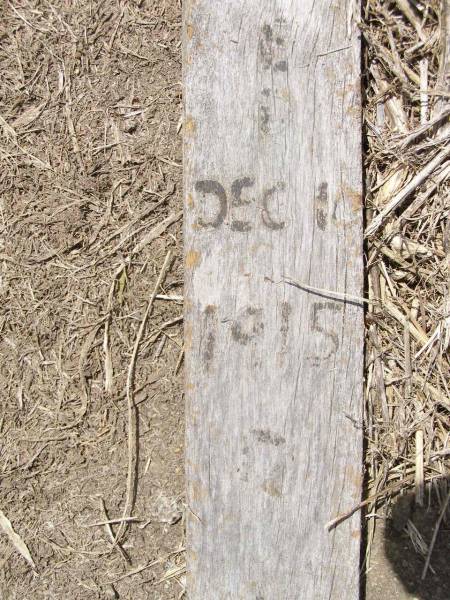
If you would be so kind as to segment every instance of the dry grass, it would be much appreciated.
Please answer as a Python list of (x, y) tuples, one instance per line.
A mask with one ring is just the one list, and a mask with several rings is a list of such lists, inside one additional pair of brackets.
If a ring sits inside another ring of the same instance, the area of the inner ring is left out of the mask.
[[(415, 506), (424, 505), (434, 496), (443, 507), (447, 493), (450, 451), (450, 386), (448, 353), (450, 340), (450, 207), (448, 199), (450, 164), (449, 124), (449, 36), (442, 13), (444, 3), (434, 0), (422, 2), (367, 0), (362, 27), (366, 46), (365, 61), (366, 204), (367, 270), (370, 303), (367, 315), (366, 387), (367, 467), (369, 482), (369, 513), (373, 514), (401, 493), (413, 490)], [(369, 542), (373, 535), (375, 518), (369, 521)]]

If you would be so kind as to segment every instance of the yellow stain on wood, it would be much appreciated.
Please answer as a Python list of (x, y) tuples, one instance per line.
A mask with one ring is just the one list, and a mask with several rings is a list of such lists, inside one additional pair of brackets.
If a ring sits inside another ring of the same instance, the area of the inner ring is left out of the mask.
[(187, 550), (188, 560), (191, 561), (196, 562), (198, 559), (198, 553), (191, 548), (188, 548)]
[(236, 515), (234, 513), (230, 512), (225, 512), (223, 515), (222, 519), (223, 523), (232, 523), (237, 521)]
[(282, 88), (280, 91), (280, 97), (285, 101), (289, 101), (290, 97), (290, 95), (289, 88)]
[(196, 267), (200, 264), (201, 256), (200, 252), (199, 252), (195, 250), (189, 250), (186, 255), (186, 259), (185, 262), (186, 268), (190, 268), (192, 269)]
[(325, 75), (328, 82), (334, 82), (336, 78), (336, 71), (330, 67), (327, 67), (324, 72), (325, 72)]
[(188, 468), (193, 472), (194, 472), (198, 473), (199, 469), (198, 467), (198, 463), (191, 460), (187, 457), (186, 458), (185, 463)]
[(188, 39), (191, 40), (193, 38), (195, 30), (194, 26), (190, 23), (188, 23), (186, 27), (186, 34)]
[(274, 481), (269, 479), (264, 482), (262, 486), (263, 491), (264, 491), (271, 496), (278, 498), (282, 496), (281, 492)]
[(352, 188), (344, 184), (343, 191), (343, 196), (350, 201), (351, 208), (352, 212), (356, 213), (361, 211), (362, 207), (362, 195), (361, 191)]
[(359, 500), (361, 496), (362, 485), (363, 481), (362, 473), (356, 468), (352, 465), (348, 465), (345, 470), (345, 476), (346, 480), (352, 484), (354, 491), (352, 494), (352, 499)]
[[(359, 80), (352, 83), (348, 83), (344, 86), (340, 86), (336, 89), (334, 93), (336, 97), (341, 99), (346, 98), (353, 98), (358, 99), (361, 93), (361, 89)], [(330, 75), (333, 74), (333, 80), (336, 76), (335, 70), (330, 70)]]
[(355, 212), (360, 212), (362, 208), (362, 196), (361, 192), (354, 190), (348, 190), (348, 192), (347, 192), (351, 202), (352, 211)]
[(208, 496), (208, 491), (200, 482), (196, 481), (190, 481), (188, 484), (188, 494), (190, 502), (194, 504), (202, 500)]
[(350, 117), (360, 120), (362, 116), (362, 113), (360, 105), (353, 105), (348, 108), (347, 113)]
[(193, 209), (195, 205), (194, 202), (194, 200), (192, 194), (189, 193), (187, 196), (186, 200), (186, 204), (189, 209)]
[[(191, 570), (187, 570), (186, 574), (185, 575), (186, 579), (187, 587), (192, 589), (194, 582), (194, 578), (193, 573)], [(195, 518), (194, 517), (189, 515), (189, 512), (188, 514), (189, 516), (188, 517), (190, 521), (195, 522)]]
[(184, 123), (184, 131), (185, 135), (191, 135), (195, 134), (197, 127), (195, 121), (191, 116), (187, 116)]
[(198, 417), (194, 414), (190, 414), (192, 415), (187, 415), (186, 419), (186, 423), (191, 427), (197, 427), (199, 421)]
[(249, 247), (251, 254), (255, 254), (259, 252), (260, 251), (269, 251), (273, 248), (272, 244), (267, 243), (263, 242), (258, 242)]

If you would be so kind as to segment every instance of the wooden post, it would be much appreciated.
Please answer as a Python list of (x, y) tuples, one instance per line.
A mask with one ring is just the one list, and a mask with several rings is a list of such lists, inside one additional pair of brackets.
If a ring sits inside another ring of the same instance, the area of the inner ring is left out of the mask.
[[(363, 308), (358, 299), (363, 293), (360, 61), (360, 38), (350, 9), (358, 3), (335, 0), (186, 0), (184, 19), (185, 148), (186, 384), (187, 410), (188, 593), (189, 600), (293, 600), (358, 599), (359, 590), (360, 514), (356, 514), (329, 532), (324, 524), (356, 505), (361, 498), (362, 446)], [(284, 276), (325, 292), (287, 285)]]

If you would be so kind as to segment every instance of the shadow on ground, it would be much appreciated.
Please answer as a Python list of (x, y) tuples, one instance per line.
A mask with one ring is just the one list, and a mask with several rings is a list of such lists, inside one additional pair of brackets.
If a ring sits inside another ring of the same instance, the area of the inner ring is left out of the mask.
[[(425, 495), (424, 507), (419, 506), (415, 503), (414, 494), (407, 494), (400, 497), (395, 504), (384, 527), (384, 552), (392, 567), (397, 579), (401, 581), (406, 592), (413, 598), (424, 600), (450, 600), (450, 505), (448, 498), (450, 487), (450, 477), (434, 483)], [(424, 580), (422, 577), (427, 551), (432, 542), (435, 529), (440, 519), (440, 525), (435, 540), (428, 570)]]

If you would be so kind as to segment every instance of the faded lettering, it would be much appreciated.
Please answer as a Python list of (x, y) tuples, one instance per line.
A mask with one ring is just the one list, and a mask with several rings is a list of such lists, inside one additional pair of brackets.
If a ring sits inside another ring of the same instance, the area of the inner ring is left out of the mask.
[(217, 228), (224, 222), (227, 211), (227, 200), (226, 193), (222, 185), (216, 181), (212, 180), (204, 180), (196, 182), (195, 187), (196, 192), (206, 195), (214, 195), (218, 200), (218, 210), (215, 218), (209, 221), (205, 221), (201, 217), (198, 221), (198, 225), (202, 227), (208, 227)]
[[(239, 207), (247, 205), (251, 203), (251, 200), (246, 200), (242, 198), (242, 189), (247, 188), (254, 186), (255, 180), (249, 177), (244, 177), (234, 181), (231, 186), (232, 202), (232, 207)], [(248, 221), (238, 220), (232, 220), (231, 225), (231, 229), (235, 231), (245, 232), (251, 230), (251, 226)]]
[[(256, 206), (256, 198), (246, 199), (242, 197), (243, 188), (250, 188), (255, 185), (255, 181), (252, 177), (246, 176), (234, 180), (231, 186), (231, 207), (228, 206), (227, 194), (225, 189), (218, 181), (207, 179), (195, 182), (195, 191), (199, 194), (215, 196), (217, 200), (215, 216), (208, 221), (203, 217), (199, 217), (196, 226), (206, 228), (217, 228), (224, 224), (229, 212), (233, 213), (235, 209), (253, 204)], [(271, 230), (282, 230), (285, 226), (284, 221), (277, 221), (271, 213), (272, 210), (269, 205), (276, 197), (279, 192), (284, 191), (285, 187), (284, 183), (280, 182), (273, 186), (265, 190), (262, 195), (261, 205), (262, 203), (261, 219), (264, 225)], [(252, 224), (247, 220), (232, 218), (230, 225), (232, 231), (245, 233), (252, 229)], [(198, 202), (194, 203), (190, 195), (187, 196), (191, 199), (189, 206), (194, 206), (205, 205), (205, 203)], [(204, 212), (208, 212), (208, 208), (204, 208)]]
[(319, 192), (316, 198), (315, 207), (315, 214), (317, 226), (323, 231), (325, 231), (328, 219), (328, 185), (326, 182), (322, 182), (319, 186)]
[(340, 308), (336, 303), (330, 302), (315, 302), (312, 307), (312, 330), (320, 333), (328, 342), (320, 345), (325, 349), (322, 353), (313, 357), (313, 361), (317, 367), (320, 361), (330, 359), (338, 350), (340, 345), (338, 336), (335, 332), (327, 330), (323, 325), (323, 320), (320, 315), (324, 311), (339, 312)]
[(242, 345), (246, 345), (250, 341), (262, 333), (264, 329), (264, 325), (262, 319), (263, 312), (261, 308), (247, 307), (241, 312), (233, 323), (231, 329), (232, 338)]
[(265, 225), (270, 229), (275, 230), (279, 230), (284, 228), (285, 223), (276, 221), (270, 214), (269, 203), (277, 192), (285, 189), (284, 184), (280, 183), (278, 185), (271, 188), (265, 191), (263, 195), (263, 204), (262, 219)]

